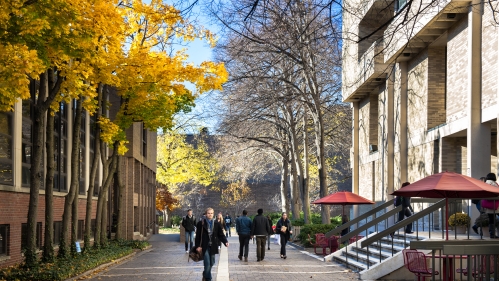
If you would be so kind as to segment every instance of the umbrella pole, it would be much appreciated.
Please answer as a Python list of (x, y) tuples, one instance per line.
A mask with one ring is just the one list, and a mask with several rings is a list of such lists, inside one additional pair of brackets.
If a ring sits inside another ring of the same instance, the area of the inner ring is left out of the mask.
[(446, 208), (445, 212), (446, 214), (445, 218), (446, 224), (446, 241), (448, 241), (448, 228), (449, 230), (448, 223), (448, 198), (446, 198)]
[(344, 209), (345, 205), (343, 205), (342, 215), (344, 215)]

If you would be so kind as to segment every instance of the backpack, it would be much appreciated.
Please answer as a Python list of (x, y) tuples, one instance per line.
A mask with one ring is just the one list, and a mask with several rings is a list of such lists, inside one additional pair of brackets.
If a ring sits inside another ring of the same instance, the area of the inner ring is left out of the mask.
[(400, 205), (402, 205), (402, 196), (396, 196), (394, 199), (394, 206), (396, 207)]

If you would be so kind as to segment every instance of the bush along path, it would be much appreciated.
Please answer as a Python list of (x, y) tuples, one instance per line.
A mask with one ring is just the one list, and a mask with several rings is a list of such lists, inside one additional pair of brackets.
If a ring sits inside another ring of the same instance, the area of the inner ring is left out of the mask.
[(67, 258), (55, 258), (54, 262), (50, 263), (39, 262), (36, 266), (27, 267), (23, 264), (6, 268), (0, 269), (0, 280), (64, 280), (73, 277), (104, 264), (108, 263), (128, 255), (135, 251), (144, 249), (150, 244), (146, 241), (112, 241), (105, 246), (98, 249), (92, 248), (82, 253), (76, 253)]

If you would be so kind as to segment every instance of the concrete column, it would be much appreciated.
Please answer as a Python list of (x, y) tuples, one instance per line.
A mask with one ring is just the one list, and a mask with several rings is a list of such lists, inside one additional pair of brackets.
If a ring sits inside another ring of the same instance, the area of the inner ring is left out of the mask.
[[(359, 102), (352, 102), (353, 112), (353, 116), (352, 147), (352, 192), (359, 195), (359, 169), (360, 171), (359, 162)], [(358, 217), (359, 213), (358, 205), (354, 205), (353, 210), (353, 217)]]
[(481, 36), (483, 3), (479, 0), (473, 0), (468, 17), (468, 97), (468, 103), (467, 110), (468, 116), (467, 139), (467, 175), (475, 178), (479, 178), (490, 172), (491, 136), (490, 125), (486, 124), (482, 124), (481, 119)]
[(13, 188), (20, 190), (22, 186), (22, 124), (23, 120), (22, 115), (22, 103), (23, 102), (19, 101), (14, 104), (14, 110), (12, 115), (13, 119), (12, 129), (13, 127), (12, 136), (12, 157), (13, 161), (12, 165), (13, 173)]
[(407, 102), (408, 98), (407, 79), (408, 72), (407, 69), (407, 62), (399, 62), (400, 74), (401, 75), (400, 82), (401, 83), (400, 87), (400, 182), (402, 183), (408, 181), (408, 166), (407, 162), (408, 154), (407, 125)]
[(387, 136), (386, 166), (387, 171), (386, 172), (387, 181), (385, 183), (383, 189), (386, 185), (386, 190), (387, 195), (386, 200), (391, 200), (394, 196), (388, 195), (394, 191), (394, 145), (395, 137), (394, 128), (395, 130), (394, 121), (394, 111), (395, 107), (394, 100), (394, 91), (395, 69), (393, 68), (391, 73), (386, 81), (387, 85), (387, 91), (386, 108), (385, 113), (387, 116), (387, 121), (386, 138)]
[(84, 172), (84, 179), (85, 191), (88, 191), (88, 189), (90, 182), (90, 175), (91, 163), (92, 159), (90, 159), (90, 115), (86, 110), (85, 113), (85, 124), (81, 125), (84, 126), (85, 136), (84, 145), (83, 143), (85, 149), (84, 158), (85, 165)]

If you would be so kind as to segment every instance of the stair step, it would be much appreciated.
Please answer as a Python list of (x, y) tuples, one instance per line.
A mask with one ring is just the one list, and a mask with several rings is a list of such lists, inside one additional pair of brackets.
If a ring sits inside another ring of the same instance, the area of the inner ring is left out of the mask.
[(372, 249), (370, 246), (369, 251), (367, 251), (367, 248), (354, 248), (354, 250), (353, 251), (361, 253), (367, 255), (368, 252), (369, 254), (370, 257), (374, 257), (379, 260), (381, 254), (381, 257), (383, 260), (392, 256), (392, 253), (388, 251), (384, 251), (383, 248), (380, 254), (380, 250)]
[[(383, 250), (389, 253), (393, 253), (394, 254), (401, 251), (406, 248), (398, 246), (389, 244), (381, 243), (381, 245), (375, 244), (371, 244), (369, 247), (370, 251), (373, 248), (379, 251), (380, 247), (381, 247), (382, 252)], [(364, 248), (367, 249), (367, 248), (368, 247)], [(392, 248), (393, 246), (393, 250)]]
[(369, 258), (367, 255), (357, 252), (353, 252), (349, 251), (348, 254), (344, 252), (343, 255), (348, 255), (348, 260), (349, 262), (352, 258), (355, 261), (362, 263), (366, 265), (367, 265), (368, 262), (370, 266), (372, 266), (378, 263), (379, 263), (379, 256), (377, 259), (370, 255)]
[(366, 269), (367, 267), (367, 265), (356, 261), (352, 259), (348, 259), (348, 263), (345, 256), (335, 256), (333, 259), (333, 260), (338, 262), (353, 270), (362, 271)]

